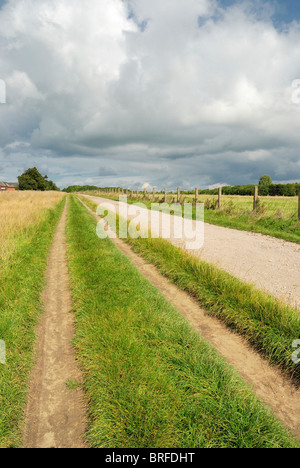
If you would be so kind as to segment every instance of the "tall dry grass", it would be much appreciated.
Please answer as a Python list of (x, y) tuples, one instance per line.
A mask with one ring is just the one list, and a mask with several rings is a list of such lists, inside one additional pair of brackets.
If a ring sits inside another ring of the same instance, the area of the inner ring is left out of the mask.
[(52, 209), (60, 202), (64, 194), (57, 192), (2, 192), (0, 195), (0, 265), (8, 261), (17, 246), (17, 239), (22, 233), (35, 224), (43, 221), (47, 210)]

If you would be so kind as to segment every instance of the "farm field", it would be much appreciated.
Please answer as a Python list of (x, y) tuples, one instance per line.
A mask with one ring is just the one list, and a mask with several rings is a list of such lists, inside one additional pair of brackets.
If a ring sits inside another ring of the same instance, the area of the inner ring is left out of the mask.
[[(253, 213), (253, 197), (247, 196), (233, 196), (223, 195), (222, 200), (223, 200), (222, 209), (217, 209), (218, 196), (210, 195), (199, 195), (199, 203), (203, 203), (205, 208), (205, 221), (211, 224), (241, 230), (249, 231), (268, 235), (285, 240), (293, 242), (300, 243), (300, 222), (298, 219), (298, 197), (259, 197), (259, 201), (257, 213)], [(150, 193), (145, 196), (141, 194), (128, 197), (128, 203), (132, 203), (141, 202), (150, 208), (152, 202), (160, 203), (164, 200), (164, 194), (157, 194), (154, 199)], [(113, 194), (92, 192), (84, 192), (89, 195), (118, 200), (119, 198)], [(194, 196), (181, 194), (181, 203), (193, 203)], [(169, 195), (167, 197), (167, 203), (177, 203), (177, 194)]]
[[(96, 220), (74, 195), (66, 198), (60, 193), (15, 193), (3, 198), (0, 211), (6, 218), (10, 212), (10, 229), (3, 227), (3, 240), (0, 251), (3, 259), (0, 288), (0, 339), (5, 341), (7, 349), (7, 364), (0, 366), (0, 447), (45, 447), (134, 448), (299, 448), (298, 405), (299, 367), (291, 362), (291, 343), (300, 333), (300, 316), (297, 312), (212, 266), (192, 257), (162, 239), (125, 240), (130, 247), (178, 287), (196, 299), (205, 310), (208, 318), (215, 317), (248, 340), (249, 345), (266, 358), (263, 373), (259, 356), (247, 356), (260, 375), (256, 383), (261, 387), (262, 374), (267, 374), (266, 386), (276, 381), (280, 389), (274, 400), (272, 386), (269, 393), (275, 409), (282, 404), (278, 415), (260, 393), (256, 394), (247, 378), (247, 365), (244, 373), (212, 343), (208, 333), (208, 340), (166, 295), (137, 269), (132, 259), (125, 254), (109, 239), (101, 240), (96, 236)], [(87, 408), (87, 428), (84, 436), (85, 416), (81, 396), (82, 391)], [(219, 342), (227, 337), (225, 328), (219, 332)], [(74, 369), (75, 361), (79, 364), (82, 380)], [(95, 210), (96, 204), (84, 198), (84, 202)], [(236, 350), (245, 353), (246, 349), (238, 343)], [(39, 341), (35, 358), (34, 353), (37, 337)], [(28, 385), (34, 375), (34, 388)], [(44, 332), (37, 335), (37, 324)], [(35, 389), (41, 387), (41, 398)], [(32, 402), (24, 413), (27, 401)], [(228, 345), (229, 355), (235, 355)], [(276, 367), (274, 372), (267, 362)], [(162, 278), (157, 271), (159, 284)], [(24, 440), (24, 418), (26, 427)]]
[(137, 270), (109, 239), (99, 240), (95, 234), (96, 221), (77, 200), (72, 199), (68, 222), (67, 235), (71, 281), (76, 319), (75, 345), (85, 378), (84, 388), (90, 402), (88, 441), (92, 447), (271, 447), (295, 446), (295, 442), (284, 434), (284, 430), (242, 381), (238, 375), (182, 317), (178, 312)]
[(100, 449), (99, 465), (124, 464), (141, 468), (147, 464), (203, 464), (202, 448), (300, 448), (300, 82), (298, 58), (300, 54), (300, 1), (292, 0), (147, 0), (0, 0), (0, 256), (0, 449)]
[(226, 227), (243, 230), (247, 230), (273, 236), (285, 240), (300, 243), (300, 222), (298, 219), (298, 197), (259, 197), (258, 213), (253, 214), (253, 197), (229, 196), (223, 196), (223, 208), (220, 210), (214, 208), (217, 202), (217, 196), (207, 197), (200, 194), (199, 201), (205, 204), (205, 216), (206, 222)]
[(1, 267), (0, 286), (0, 339), (5, 341), (6, 347), (6, 360), (8, 364), (0, 365), (0, 447), (15, 447), (21, 445), (21, 432), (23, 420), (24, 407), (26, 402), (28, 380), (33, 361), (33, 348), (35, 341), (35, 326), (42, 311), (41, 300), (41, 294), (45, 280), (44, 276), (49, 251), (55, 230), (62, 211), (63, 203), (63, 194), (48, 192), (42, 193), (25, 192), (21, 193), (0, 193), (0, 263)]
[(5, 264), (14, 253), (22, 239), (26, 237), (26, 235), (33, 226), (43, 222), (45, 218), (45, 214), (56, 206), (62, 198), (63, 194), (56, 192), (1, 192), (0, 197), (0, 216), (2, 221), (0, 225), (0, 251), (1, 267)]

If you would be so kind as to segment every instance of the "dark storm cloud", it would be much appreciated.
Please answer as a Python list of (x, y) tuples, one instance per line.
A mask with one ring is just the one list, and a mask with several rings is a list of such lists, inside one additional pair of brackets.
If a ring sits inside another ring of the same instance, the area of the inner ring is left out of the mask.
[(98, 175), (101, 177), (117, 176), (119, 174), (114, 170), (110, 168), (102, 167), (100, 169), (99, 167)]
[(0, 178), (15, 179), (22, 170), (30, 165), (37, 165), (61, 186), (82, 183), (134, 186), (200, 187), (220, 183), (235, 184), (256, 182), (262, 173), (268, 173), (276, 180), (300, 179), (300, 168), (298, 152), (300, 141), (299, 127), (300, 107), (291, 101), (292, 81), (300, 77), (300, 28), (296, 22), (283, 29), (274, 27), (274, 11), (267, 2), (234, 2), (226, 9), (224, 3), (211, 0), (112, 0), (108, 2), (73, 0), (72, 5), (66, 0), (9, 0), (0, 11), (0, 78), (6, 81), (8, 93), (7, 105), (0, 105)]

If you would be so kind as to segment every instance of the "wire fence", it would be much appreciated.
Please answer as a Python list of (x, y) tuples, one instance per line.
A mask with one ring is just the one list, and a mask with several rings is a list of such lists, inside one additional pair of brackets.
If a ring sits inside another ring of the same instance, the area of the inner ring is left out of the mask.
[(259, 215), (272, 216), (279, 218), (292, 219), (296, 217), (300, 221), (300, 186), (297, 197), (279, 196), (259, 196), (258, 186), (254, 186), (253, 196), (231, 195), (224, 195), (220, 187), (217, 195), (200, 194), (198, 187), (192, 192), (181, 191), (180, 187), (175, 191), (170, 192), (166, 189), (157, 191), (154, 187), (151, 192), (145, 189), (140, 189), (106, 188), (93, 192), (99, 195), (114, 196), (126, 195), (129, 198), (138, 201), (151, 201), (161, 203), (204, 203), (206, 209), (211, 210), (221, 210), (225, 211), (229, 214), (250, 213), (255, 213)]

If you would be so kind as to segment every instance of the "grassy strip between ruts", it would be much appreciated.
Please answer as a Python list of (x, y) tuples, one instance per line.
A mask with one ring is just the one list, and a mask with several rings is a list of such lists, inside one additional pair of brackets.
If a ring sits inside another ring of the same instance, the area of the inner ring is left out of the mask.
[[(245, 337), (254, 348), (269, 359), (272, 364), (278, 365), (298, 382), (300, 378), (300, 365), (294, 364), (291, 356), (293, 352), (292, 343), (300, 337), (300, 315), (298, 311), (282, 303), (272, 296), (258, 290), (254, 287), (243, 282), (224, 271), (174, 246), (165, 239), (133, 239), (129, 238), (123, 240), (130, 244), (135, 252), (157, 267), (161, 273), (182, 289), (186, 291), (199, 301), (200, 305), (206, 309), (207, 313), (220, 319), (227, 325)], [(93, 201), (84, 198), (84, 202), (94, 210), (98, 207)]]
[(13, 255), (10, 259), (10, 263), (1, 267), (0, 288), (0, 339), (6, 342), (6, 364), (0, 364), (0, 448), (19, 447), (22, 442), (21, 437), (24, 409), (26, 403), (28, 379), (33, 363), (33, 354), (35, 339), (35, 327), (42, 310), (41, 295), (45, 282), (45, 273), (48, 256), (53, 237), (64, 206), (64, 201), (60, 201), (54, 209), (45, 210), (43, 215), (38, 222), (20, 232), (15, 238), (16, 245)]
[(91, 447), (135, 448), (234, 447), (289, 447), (298, 446), (272, 414), (262, 404), (243, 382), (238, 375), (190, 325), (180, 314), (139, 272), (109, 239), (101, 240), (96, 236), (96, 219), (73, 197), (69, 207), (67, 229), (68, 257), (75, 316), (76, 332), (74, 342), (85, 379), (84, 386), (89, 402), (89, 428), (87, 436)]

